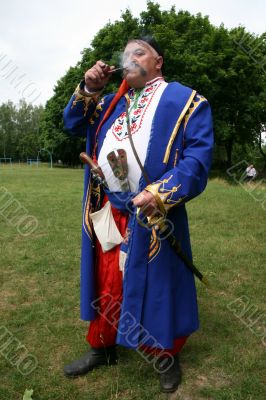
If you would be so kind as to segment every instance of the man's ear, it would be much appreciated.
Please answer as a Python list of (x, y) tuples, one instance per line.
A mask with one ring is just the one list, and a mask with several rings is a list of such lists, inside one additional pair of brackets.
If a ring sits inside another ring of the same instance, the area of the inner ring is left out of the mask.
[(162, 56), (158, 56), (156, 60), (156, 69), (159, 70), (162, 68), (163, 62), (163, 58)]

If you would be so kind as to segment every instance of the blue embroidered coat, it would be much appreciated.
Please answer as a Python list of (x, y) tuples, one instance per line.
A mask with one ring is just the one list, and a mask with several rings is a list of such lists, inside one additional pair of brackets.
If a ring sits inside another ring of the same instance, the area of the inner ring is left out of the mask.
[[(123, 287), (123, 300), (118, 328), (117, 343), (130, 348), (137, 348), (139, 344), (145, 344), (153, 347), (172, 348), (174, 339), (180, 337), (189, 335), (197, 329), (199, 325), (195, 284), (193, 275), (170, 246), (167, 240), (160, 240), (156, 231), (140, 226), (136, 220), (136, 214), (131, 214), (129, 224), (130, 232)], [(186, 255), (192, 258), (187, 217), (185, 203), (201, 193), (206, 186), (213, 144), (213, 132), (210, 106), (204, 97), (176, 82), (168, 84), (161, 97), (153, 119), (148, 148), (144, 167), (153, 184), (153, 191), (159, 197), (167, 212), (167, 216), (174, 226), (174, 233)], [(102, 190), (96, 185), (91, 183), (90, 170), (86, 165), (84, 186), (81, 268), (81, 319), (86, 320), (93, 320), (96, 314), (95, 299), (93, 233), (88, 213), (99, 208), (102, 200)], [(85, 136), (87, 153), (92, 154), (96, 130), (114, 95), (104, 96), (98, 103), (92, 98), (84, 97), (79, 85), (64, 112), (65, 127), (71, 134)], [(125, 110), (126, 98), (122, 96), (111, 115), (103, 125), (98, 136), (98, 154), (106, 134), (116, 118)], [(139, 184), (139, 192), (147, 186), (142, 175)]]

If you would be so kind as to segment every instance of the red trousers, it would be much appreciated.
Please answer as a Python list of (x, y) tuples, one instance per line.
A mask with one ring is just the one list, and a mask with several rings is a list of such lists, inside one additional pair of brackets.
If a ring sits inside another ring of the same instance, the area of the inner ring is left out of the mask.
[[(117, 246), (104, 254), (100, 244), (96, 239), (96, 263), (95, 267), (96, 285), (96, 297), (99, 299), (97, 303), (98, 314), (95, 320), (90, 323), (87, 336), (87, 340), (92, 347), (96, 348), (112, 346), (116, 344), (116, 337), (122, 299), (122, 273), (119, 269), (119, 260), (120, 246)], [(112, 212), (117, 226), (122, 236), (125, 235), (128, 219), (127, 215), (112, 207)], [(188, 337), (181, 337), (174, 340), (174, 348), (170, 349), (165, 349), (165, 352), (173, 355), (180, 352)], [(141, 345), (140, 350), (153, 355), (160, 353), (160, 356), (163, 356), (161, 349), (157, 349)], [(104, 203), (108, 200), (105, 197)]]

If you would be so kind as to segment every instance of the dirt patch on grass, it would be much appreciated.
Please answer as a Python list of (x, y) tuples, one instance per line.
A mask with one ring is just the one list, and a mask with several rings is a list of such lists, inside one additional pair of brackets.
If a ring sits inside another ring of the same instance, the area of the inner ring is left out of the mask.
[[(231, 382), (230, 378), (225, 374), (223, 370), (219, 369), (214, 369), (207, 375), (197, 375), (195, 378), (191, 375), (188, 380), (188, 381), (183, 383), (177, 391), (168, 396), (167, 400), (206, 400), (206, 397), (202, 397), (199, 393), (202, 389), (207, 388), (213, 388), (217, 389), (229, 386)], [(208, 400), (215, 400), (211, 397), (208, 397)]]
[(5, 313), (9, 310), (13, 310), (16, 309), (17, 305), (15, 304), (14, 300), (16, 296), (16, 292), (13, 290), (9, 289), (5, 289), (1, 288), (0, 307), (0, 311), (4, 311)]
[(206, 387), (219, 388), (229, 386), (231, 382), (229, 377), (222, 370), (218, 369), (213, 369), (215, 370), (212, 370), (211, 374), (207, 376), (203, 375), (199, 375), (197, 376), (195, 384), (199, 387)]

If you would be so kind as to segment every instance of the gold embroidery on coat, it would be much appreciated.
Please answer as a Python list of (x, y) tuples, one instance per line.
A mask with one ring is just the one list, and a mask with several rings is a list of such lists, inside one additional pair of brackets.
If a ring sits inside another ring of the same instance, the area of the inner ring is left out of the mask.
[(158, 254), (161, 248), (161, 242), (157, 235), (157, 230), (156, 232), (155, 228), (152, 228), (152, 232), (150, 241), (149, 254), (149, 261), (147, 262), (151, 262)]
[(164, 164), (167, 164), (169, 160), (171, 149), (180, 127), (183, 119), (193, 99), (196, 94), (196, 92), (197, 91), (193, 90), (189, 98), (180, 115), (177, 121), (169, 140), (165, 153), (163, 161)]
[(180, 189), (181, 185), (182, 184), (179, 184), (169, 189), (168, 189), (164, 186), (172, 179), (173, 175), (170, 175), (169, 178), (157, 181), (157, 182), (147, 186), (145, 189), (152, 193), (155, 197), (157, 199), (159, 198), (160, 202), (164, 208), (164, 209), (167, 213), (169, 209), (181, 203), (187, 196), (180, 197), (176, 200), (173, 198), (175, 193)]
[(93, 237), (92, 230), (92, 223), (90, 219), (89, 214), (91, 210), (91, 184), (89, 183), (86, 195), (86, 198), (84, 206), (83, 217), (83, 228), (90, 239), (91, 241)]
[(179, 149), (177, 148), (176, 148), (174, 161), (173, 166), (175, 167), (177, 162), (179, 153)]
[(95, 119), (99, 118), (100, 114), (102, 111), (103, 110), (104, 98), (102, 98), (100, 102), (97, 105), (94, 112), (90, 118), (89, 119), (89, 124), (93, 125), (95, 123)]
[[(90, 176), (90, 179), (87, 191), (83, 214), (83, 227), (85, 231), (91, 240), (92, 240), (93, 236), (93, 230), (92, 223), (91, 219), (89, 215), (90, 213), (98, 210), (99, 208), (101, 197), (101, 191), (99, 183), (95, 185)], [(92, 197), (96, 197), (95, 205), (94, 209), (92, 209)]]
[(88, 110), (90, 104), (95, 101), (94, 100), (93, 97), (87, 97), (78, 92), (80, 91), (80, 89), (80, 85), (79, 84), (75, 90), (74, 94), (75, 98), (73, 100), (71, 108), (72, 109), (75, 107), (78, 102), (83, 102), (84, 104), (84, 115), (85, 117)]
[(203, 101), (207, 101), (207, 99), (202, 96), (203, 95), (197, 94), (194, 99), (186, 113), (185, 117), (184, 118), (184, 129), (185, 131), (188, 122), (193, 113)]

